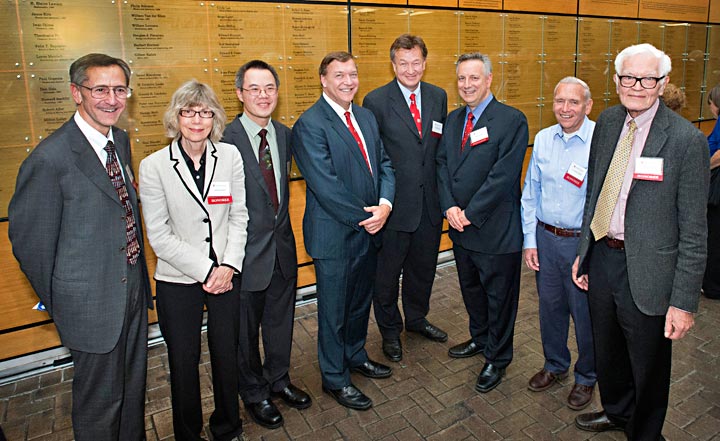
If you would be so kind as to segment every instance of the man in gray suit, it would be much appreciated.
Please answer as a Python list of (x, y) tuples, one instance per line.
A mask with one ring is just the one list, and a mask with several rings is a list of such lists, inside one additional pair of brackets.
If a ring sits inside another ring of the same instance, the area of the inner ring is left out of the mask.
[(398, 307), (399, 278), (402, 271), (402, 298), (406, 329), (434, 341), (447, 342), (447, 334), (427, 320), (441, 234), (442, 222), (437, 186), (435, 155), (447, 114), (447, 96), (444, 90), (421, 80), (425, 69), (428, 50), (421, 37), (404, 33), (394, 41), (390, 49), (390, 57), (396, 77), (387, 84), (369, 93), (362, 105), (372, 111), (378, 122), (383, 143), (395, 169), (396, 191), (393, 210), (387, 222), (379, 252), (373, 303), (376, 320), (383, 338), (382, 348), (385, 355), (390, 361), (400, 361), (402, 357), (401, 333), (404, 323)]
[(694, 324), (693, 313), (697, 311), (706, 257), (706, 209), (709, 163), (707, 142), (703, 134), (659, 100), (669, 79), (671, 62), (668, 56), (648, 43), (627, 47), (616, 56), (614, 81), (621, 104), (605, 110), (598, 118), (592, 141), (588, 166), (587, 193), (577, 259), (573, 267), (573, 277), (580, 288), (589, 290), (589, 303), (596, 354), (597, 377), (604, 411), (578, 415), (576, 426), (587, 431), (624, 430), (630, 440), (661, 440), (669, 393), (672, 340), (683, 338)]
[[(280, 398), (291, 407), (303, 409), (312, 405), (309, 395), (291, 383), (288, 373), (292, 343), (297, 267), (296, 247), (288, 210), (289, 200), (288, 178), (291, 164), (290, 129), (270, 118), (278, 103), (279, 77), (274, 68), (262, 60), (253, 60), (240, 67), (235, 78), (236, 93), (243, 106), (243, 112), (226, 127), (223, 140), (236, 146), (241, 153), (245, 169), (246, 203), (249, 213), (248, 235), (242, 272), (241, 298), (240, 367), (240, 393), (252, 418), (263, 427), (276, 428), (283, 424), (283, 417), (270, 398), (271, 394)], [(259, 356), (259, 331), (262, 326), (264, 361)]]
[(21, 268), (54, 321), (62, 342), (71, 352), (74, 364), (72, 418), (76, 441), (132, 441), (145, 439), (144, 411), (147, 345), (147, 308), (153, 307), (144, 253), (142, 231), (131, 167), (129, 140), (124, 131), (114, 127), (124, 109), (131, 91), (129, 87), (130, 67), (122, 60), (101, 54), (89, 54), (75, 61), (70, 68), (71, 93), (78, 109), (72, 118), (38, 145), (21, 166), (17, 179), (16, 190), (9, 207), (9, 236)]

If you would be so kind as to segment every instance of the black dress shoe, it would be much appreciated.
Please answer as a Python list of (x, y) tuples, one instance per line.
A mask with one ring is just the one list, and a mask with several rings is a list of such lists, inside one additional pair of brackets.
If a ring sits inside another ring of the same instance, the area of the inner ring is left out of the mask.
[(489, 363), (485, 363), (485, 364), (479, 375), (475, 388), (478, 392), (485, 393), (490, 391), (500, 384), (501, 380), (505, 373), (505, 368), (499, 368)]
[(270, 399), (267, 399), (257, 403), (246, 403), (245, 407), (252, 418), (257, 424), (270, 429), (274, 429), (283, 425), (283, 417), (277, 408)]
[(625, 430), (622, 426), (611, 421), (607, 416), (604, 410), (597, 412), (592, 412), (578, 415), (575, 419), (575, 423), (576, 427), (582, 430), (592, 432), (601, 432), (613, 430)]
[(382, 345), (382, 349), (383, 353), (389, 360), (394, 362), (398, 362), (402, 360), (402, 345), (400, 339), (383, 339)]
[(372, 407), (372, 400), (364, 394), (352, 384), (351, 384), (340, 389), (330, 389), (323, 386), (323, 390), (330, 395), (341, 405), (352, 409), (361, 410), (366, 410)]
[(452, 347), (448, 351), (448, 355), (453, 358), (466, 358), (474, 356), (483, 352), (483, 348), (471, 339), (467, 341)]
[(368, 359), (365, 363), (351, 368), (351, 372), (359, 373), (369, 378), (374, 378), (378, 379), (390, 377), (392, 373), (392, 369), (388, 366), (382, 364)]
[(272, 392), (272, 396), (280, 398), (289, 406), (298, 409), (305, 409), (311, 406), (312, 402), (311, 398), (307, 393), (290, 383), (289, 385), (279, 392)]
[(417, 333), (430, 340), (440, 342), (446, 342), (448, 338), (448, 334), (435, 326), (426, 321), (424, 327), (418, 328), (406, 329), (410, 332)]

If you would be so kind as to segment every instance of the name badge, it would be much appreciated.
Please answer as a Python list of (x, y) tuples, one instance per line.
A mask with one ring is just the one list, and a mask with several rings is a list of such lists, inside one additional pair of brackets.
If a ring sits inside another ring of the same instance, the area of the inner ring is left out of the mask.
[(230, 182), (222, 182), (211, 182), (208, 194), (208, 199), (207, 197), (208, 204), (229, 204), (233, 201), (230, 189)]
[(431, 134), (433, 137), (440, 138), (442, 134), (443, 129), (443, 125), (441, 122), (433, 121), (432, 123), (432, 127)]
[(471, 147), (473, 147), (488, 141), (489, 137), (487, 127), (483, 127), (470, 133), (470, 141)]
[(569, 182), (578, 187), (578, 188), (582, 186), (585, 177), (587, 172), (587, 168), (582, 167), (574, 162), (572, 162), (564, 176), (564, 179)]
[(663, 158), (639, 157), (635, 160), (635, 165), (633, 179), (652, 181), (656, 181), (658, 182), (663, 181)]
[(126, 164), (125, 169), (126, 175), (130, 183), (133, 185), (135, 184), (135, 180), (131, 168), (129, 164)]

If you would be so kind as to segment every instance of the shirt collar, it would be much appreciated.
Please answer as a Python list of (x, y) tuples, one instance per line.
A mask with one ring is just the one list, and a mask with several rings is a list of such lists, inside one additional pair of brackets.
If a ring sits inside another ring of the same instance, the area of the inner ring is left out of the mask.
[(632, 118), (629, 114), (626, 114), (625, 125), (627, 125), (630, 121), (634, 119), (638, 129), (648, 129), (654, 118), (658, 110), (659, 106), (659, 99), (656, 99), (652, 106), (644, 112), (635, 118)]
[(258, 136), (260, 130), (265, 129), (269, 132), (267, 134), (274, 133), (274, 128), (270, 119), (265, 127), (261, 126), (254, 121), (244, 113), (238, 117), (246, 132), (252, 136)]
[(410, 96), (413, 92), (416, 96), (416, 102), (420, 100), (421, 90), (421, 83), (418, 83), (418, 87), (413, 91), (411, 91), (406, 87), (403, 85), (396, 79), (396, 83), (397, 83), (399, 87), (401, 92), (405, 98), (406, 102), (410, 102)]
[[(488, 97), (479, 104), (472, 112), (474, 116), (474, 121), (478, 121), (478, 120), (482, 114), (494, 97), (492, 93), (489, 93)], [(470, 107), (466, 105), (466, 117), (471, 112)]]
[[(585, 116), (582, 124), (578, 131), (576, 131), (570, 139), (576, 136), (580, 138), (583, 143), (587, 143), (592, 135), (591, 126), (589, 118)], [(562, 128), (559, 123), (554, 126), (554, 135), (560, 138), (564, 138), (564, 133)]]
[(349, 112), (353, 115), (352, 104), (350, 104), (349, 109), (342, 108), (339, 104), (334, 101), (323, 91), (323, 97), (328, 104), (329, 104), (336, 114), (340, 117), (342, 121), (345, 121), (345, 115), (344, 117), (345, 112)]
[(82, 117), (77, 110), (74, 115), (74, 120), (83, 134), (91, 144), (92, 148), (96, 151), (104, 150), (108, 141), (114, 142), (113, 133), (112, 129), (110, 129), (107, 136), (101, 133), (94, 128)]

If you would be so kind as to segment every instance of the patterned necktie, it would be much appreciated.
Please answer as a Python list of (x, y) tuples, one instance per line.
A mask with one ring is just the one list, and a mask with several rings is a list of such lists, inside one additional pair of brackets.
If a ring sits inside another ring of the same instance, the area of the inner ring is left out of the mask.
[(465, 126), (464, 131), (463, 137), (461, 145), (461, 154), (464, 150), (464, 148), (471, 133), (474, 125), (473, 121), (474, 119), (474, 115), (471, 111), (468, 115), (468, 118)]
[(140, 249), (137, 237), (136, 224), (126, 185), (122, 175), (115, 151), (115, 145), (109, 140), (104, 149), (107, 153), (106, 170), (125, 210), (126, 234), (126, 252), (127, 262), (133, 265), (136, 263), (140, 254)]
[(358, 145), (360, 150), (369, 170), (372, 175), (372, 170), (370, 166), (369, 160), (361, 139), (359, 135), (353, 125), (350, 112), (345, 112), (346, 121), (349, 129), (351, 133)]
[(416, 96), (413, 92), (410, 95), (410, 110), (412, 115), (419, 134), (422, 138), (422, 125), (420, 113), (416, 103)]
[(596, 240), (600, 240), (606, 236), (608, 232), (612, 215), (618, 199), (629, 160), (635, 133), (637, 128), (635, 121), (631, 120), (629, 124), (629, 130), (617, 146), (614, 153), (602, 186), (590, 227)]
[(261, 139), (260, 141), (258, 155), (259, 165), (270, 195), (275, 212), (277, 214), (279, 203), (277, 194), (277, 190), (273, 165), (269, 144), (266, 137), (267, 133), (267, 130), (263, 128), (258, 133)]

